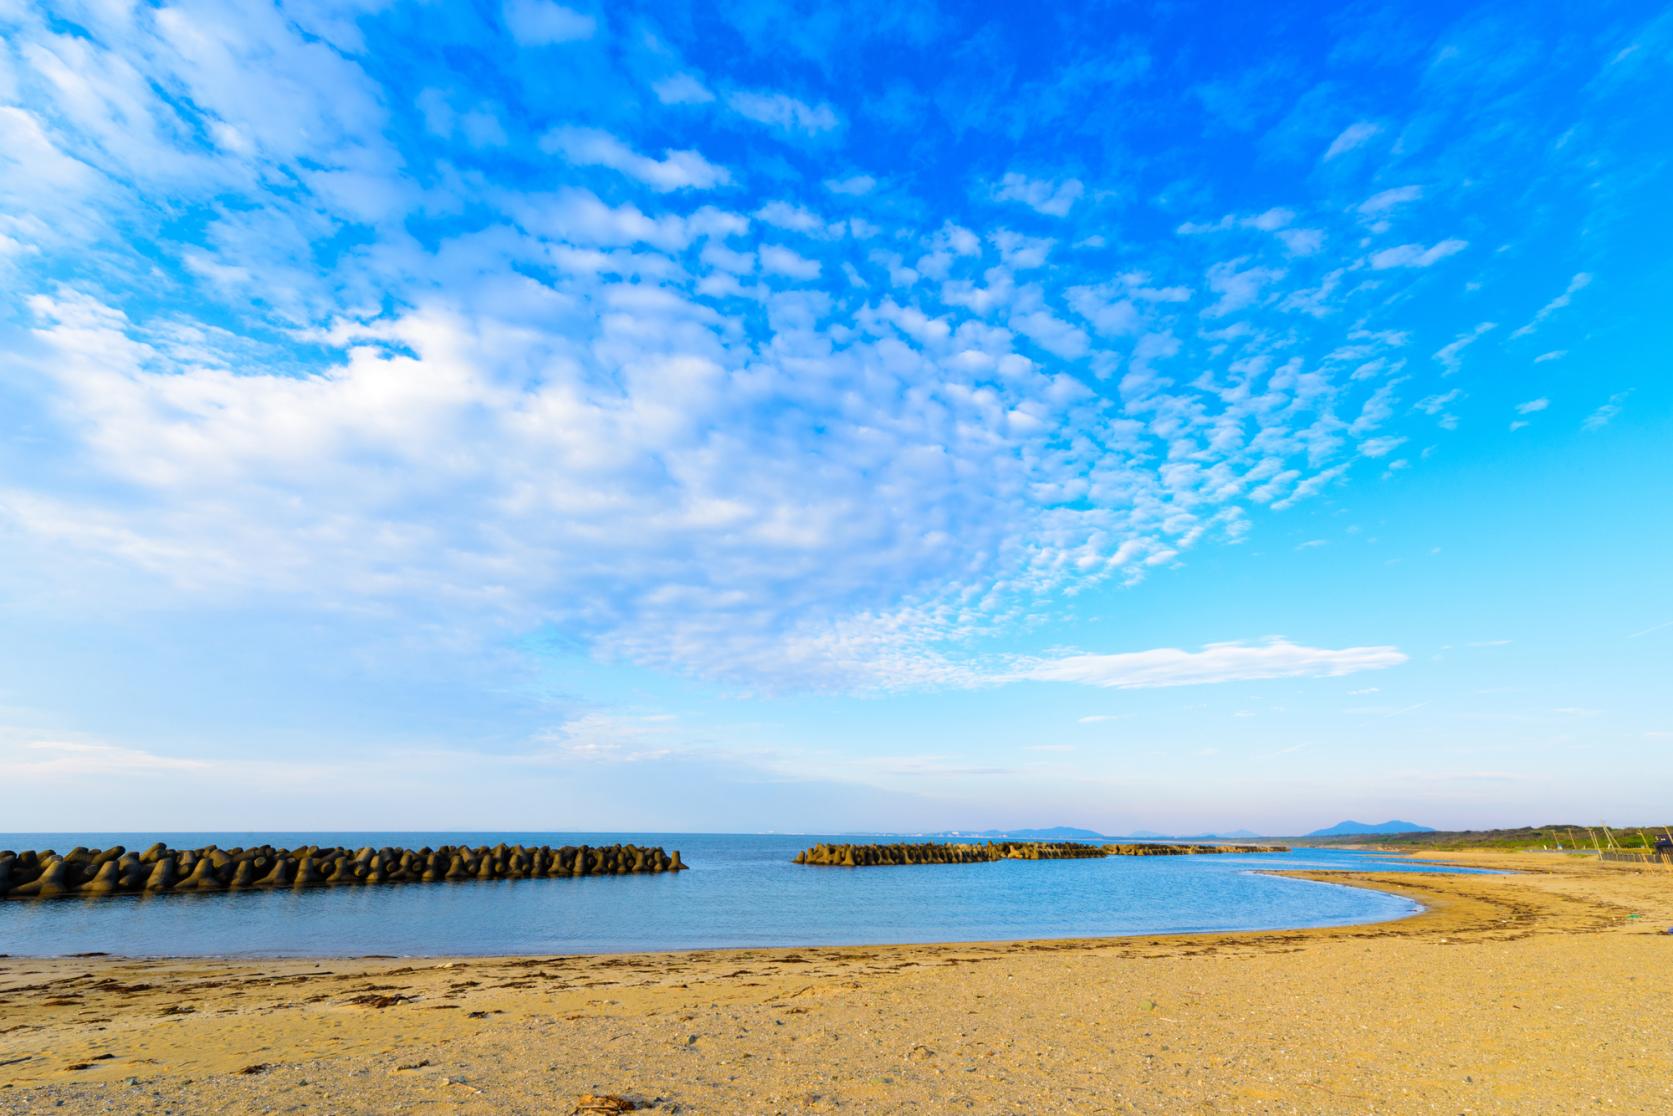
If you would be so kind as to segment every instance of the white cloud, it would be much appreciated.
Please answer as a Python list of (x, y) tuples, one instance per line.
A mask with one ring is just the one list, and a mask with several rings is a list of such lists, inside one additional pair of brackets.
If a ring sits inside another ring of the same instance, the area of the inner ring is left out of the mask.
[(1574, 275), (1563, 293), (1554, 298), (1538, 311), (1530, 321), (1513, 332), (1510, 336), (1515, 339), (1530, 335), (1553, 314), (1571, 304), (1573, 296), (1591, 284), (1592, 276), (1588, 273), (1581, 272)]
[(878, 309), (878, 316), (892, 324), (904, 334), (923, 346), (939, 348), (947, 342), (951, 334), (951, 327), (945, 319), (931, 317), (914, 307), (902, 307), (890, 299), (885, 299)]
[(1468, 248), (1468, 242), (1458, 239), (1446, 239), (1431, 246), (1409, 243), (1377, 251), (1371, 255), (1369, 261), (1372, 268), (1378, 270), (1397, 268), (1426, 268)]
[(1074, 359), (1086, 355), (1090, 343), (1085, 332), (1045, 310), (1037, 310), (1030, 313), (1015, 315), (1009, 320), (1010, 327), (1028, 337), (1043, 348), (1057, 356), (1067, 359)]
[(1523, 415), (1531, 414), (1546, 410), (1550, 404), (1549, 398), (1541, 397), (1521, 403), (1515, 406), (1516, 413)]
[(980, 237), (970, 230), (948, 220), (931, 236), (931, 245), (938, 251), (945, 250), (960, 256), (980, 257), (982, 249), (982, 242)]
[[(1283, 511), (1316, 494), (1328, 486), (1339, 481), (1346, 473), (1349, 467), (1348, 461), (1314, 472), (1300, 480), (1286, 497), (1272, 501), (1271, 506), (1275, 511)], [(1391, 469), (1404, 466), (1404, 462), (1398, 461), (1390, 464)]]
[(1280, 230), (1275, 234), (1292, 255), (1303, 256), (1316, 255), (1324, 246), (1324, 232), (1317, 228)]
[(990, 240), (999, 250), (1006, 266), (1017, 271), (1030, 270), (1042, 267), (1056, 242), (1050, 238), (1031, 237), (1006, 229), (1000, 229), (990, 234)]
[(1060, 182), (1044, 179), (1035, 179), (1016, 172), (1008, 172), (993, 189), (994, 200), (1019, 202), (1045, 215), (1059, 217), (1066, 216), (1074, 204), (1084, 193), (1084, 186), (1078, 179), (1070, 178)]
[[(101, 555), (199, 598), (279, 593), (337, 602), (404, 600), (479, 624), (554, 623), (603, 655), (765, 683), (903, 687), (984, 684), (992, 673), (946, 657), (941, 641), (994, 622), (988, 594), (1027, 595), (1086, 580), (1137, 577), (1213, 532), (1239, 532), (1238, 488), (1207, 472), (1150, 469), (1124, 423), (1043, 458), (1033, 449), (1098, 404), (1074, 380), (1042, 370), (1013, 351), (1009, 334), (899, 308), (903, 334), (841, 349), (808, 330), (827, 293), (792, 291), (771, 296), (788, 329), (770, 343), (778, 373), (763, 378), (753, 348), (727, 339), (727, 319), (692, 296), (656, 282), (615, 280), (588, 270), (585, 284), (557, 291), (525, 278), (495, 276), (470, 308), (444, 300), (394, 317), (346, 318), (318, 341), (342, 348), (342, 358), (305, 377), (206, 352), (184, 367), (166, 360), (165, 336), (69, 291), (35, 301), (41, 347), (28, 372), (56, 384), (55, 410), (89, 462), (130, 495), (109, 503), (5, 489), (6, 533), (47, 541), (55, 553)], [(670, 251), (738, 223), (701, 211), (674, 224), (583, 195), (535, 206), (543, 231), (611, 259), (635, 245), (667, 239)], [(1342, 474), (1298, 461), (1268, 500), (1289, 506)], [(760, 251), (766, 269), (800, 278), (819, 265), (773, 244)], [(1223, 444), (1213, 452), (1247, 472), (1269, 452)], [(783, 438), (784, 416), (801, 416), (820, 434)], [(751, 261), (709, 237), (701, 251), (718, 266), (720, 251)], [(1204, 445), (1221, 417), (1201, 415)]]
[(810, 280), (818, 277), (821, 272), (821, 265), (819, 261), (804, 257), (790, 249), (777, 245), (762, 245), (759, 253), (762, 269), (766, 273), (802, 280)]
[(1066, 293), (1069, 305), (1093, 326), (1098, 333), (1107, 337), (1126, 335), (1137, 332), (1141, 327), (1143, 319), (1133, 300), (1128, 296), (1125, 288), (1112, 284), (1098, 286), (1083, 286), (1070, 288)]
[(459, 136), (471, 146), (479, 149), (503, 147), (510, 141), (495, 107), (486, 103), (464, 111), (457, 109), (442, 90), (431, 88), (423, 91), (416, 100), (428, 132), (443, 139)]
[(144, 750), (93, 742), (50, 740), (28, 741), (5, 766), (11, 774), (20, 778), (26, 776), (81, 777), (111, 775), (133, 776), (156, 772), (175, 772), (207, 769), (210, 765), (202, 761), (158, 755)]
[(710, 163), (697, 152), (688, 150), (667, 150), (661, 160), (641, 155), (607, 132), (591, 128), (561, 127), (548, 133), (541, 141), (542, 150), (560, 153), (573, 164), (587, 166), (602, 166), (630, 176), (661, 192), (685, 189), (709, 189), (730, 182), (730, 175), (726, 169)]
[(700, 261), (709, 267), (736, 274), (747, 274), (754, 271), (756, 261), (753, 253), (733, 250), (721, 242), (712, 240), (705, 244), (700, 254)]
[(1448, 406), (1463, 398), (1463, 392), (1459, 389), (1453, 389), (1447, 392), (1428, 396), (1413, 405), (1415, 409), (1432, 416), (1442, 414)]
[(1357, 208), (1361, 214), (1372, 217), (1380, 217), (1398, 207), (1420, 199), (1423, 194), (1423, 189), (1415, 184), (1383, 190), (1369, 198)]
[(673, 214), (649, 215), (630, 203), (615, 207), (609, 206), (588, 190), (570, 189), (548, 197), (527, 197), (518, 199), (508, 207), (515, 218), (531, 232), (576, 244), (611, 246), (629, 246), (643, 243), (668, 251), (684, 249), (702, 232), (692, 221)]
[(1284, 246), (1286, 251), (1295, 256), (1312, 256), (1323, 248), (1325, 235), (1322, 229), (1291, 227), (1297, 215), (1289, 208), (1275, 207), (1259, 213), (1248, 215), (1227, 214), (1215, 222), (1200, 222), (1188, 221), (1179, 225), (1176, 230), (1181, 235), (1192, 236), (1238, 229), (1254, 230), (1274, 235)]
[(1382, 132), (1382, 127), (1376, 123), (1361, 121), (1350, 125), (1337, 135), (1327, 149), (1323, 157), (1325, 161), (1331, 160), (1366, 144)]
[[(435, 790), (493, 760), (319, 768), (298, 756), (278, 796), (231, 758), (325, 739), (344, 754), (463, 725), (498, 750), (528, 734), (506, 723), (551, 700), (551, 767), (495, 785), (527, 796), (522, 819), (616, 801), (619, 825), (651, 824), (681, 803), (734, 797), (760, 776), (685, 785), (688, 736), (630, 715), (577, 716), (566, 684), (596, 674), (625, 691), (714, 692), (668, 673), (717, 678), (726, 692), (984, 685), (993, 671), (976, 650), (1069, 628), (1127, 584), (1235, 539), (1309, 565), (1288, 548), (1315, 534), (1351, 551), (1356, 502), (1393, 459), (1445, 472), (1461, 447), (1443, 425), (1463, 415), (1490, 428), (1530, 387), (1411, 410), (1435, 385), (1428, 355), (1485, 316), (1506, 326), (1464, 356), (1466, 372), (1541, 373), (1540, 344), (1501, 365), (1502, 337), (1564, 288), (1538, 237), (1494, 233), (1509, 162), (1458, 169), (1457, 152), (1436, 144), (1434, 100), (1515, 109), (1516, 84), (1489, 83), (1491, 96), (1418, 86), (1387, 132), (1310, 173), (1269, 162), (1258, 183), (1190, 149), (1161, 176), (1093, 183), (1061, 219), (979, 197), (1009, 168), (1073, 167), (1039, 162), (1077, 110), (1020, 85), (1027, 104), (920, 104), (923, 137), (869, 116), (880, 99), (844, 85), (842, 67), (762, 55), (742, 71), (717, 61), (712, 37), (657, 19), (656, 33), (608, 8), (563, 0), (593, 15), (592, 40), (519, 51), (501, 27), (456, 49), (497, 55), (504, 71), (391, 66), (388, 53), (454, 29), (374, 2), (342, 5), (332, 21), (364, 37), (360, 47), (318, 29), (315, 0), (248, 5), (0, 2), (0, 410), (26, 435), (0, 452), (0, 594), (13, 644), (28, 646), (63, 612), (32, 667), (97, 628), (121, 643), (220, 659), (192, 634), (266, 645), (278, 628), (317, 633), (320, 659), (272, 648), (268, 689), (306, 693), (314, 731), (248, 707), (235, 692), (135, 755), (30, 751), (22, 759), (100, 771), (79, 807), (269, 799), (372, 786), (410, 812), (401, 820), (347, 791), (333, 823), (410, 821), (429, 795), (463, 822), (512, 808), (490, 790)], [(1627, 197), (1652, 97), (1609, 99), (1626, 110), (1605, 149), (1560, 136), (1522, 190), (1535, 216), (1579, 211), (1562, 196)], [(594, 125), (611, 131), (636, 161), (692, 148), (749, 181), (731, 191), (655, 190), (638, 179), (524, 150), (553, 125)], [(737, 81), (802, 91), (835, 125), (820, 159), (725, 104)], [(1132, 735), (1098, 722), (1020, 740), (1081, 740), (1075, 771), (1088, 801), (1133, 770), (1086, 742)], [(442, 674), (513, 681), (482, 701), (424, 693), (369, 733), (351, 709), (389, 709)], [(1457, 266), (1373, 272), (1375, 250), (1468, 235)], [(1261, 512), (1333, 484), (1349, 520), (1286, 524)], [(1562, 389), (1562, 421), (1575, 424), (1645, 373)], [(854, 234), (782, 231), (753, 214), (771, 198)], [(1182, 216), (1233, 211), (1251, 222), (1218, 238), (1169, 237)], [(762, 277), (763, 240), (820, 266), (812, 281)], [(1203, 277), (1218, 260), (1289, 273), (1238, 292)], [(1049, 692), (1109, 708), (1212, 691)], [(1073, 365), (1011, 325), (1089, 335)], [(748, 727), (804, 777), (793, 725)], [(945, 759), (892, 760), (902, 779), (951, 776)], [(74, 739), (74, 700), (27, 739)], [(992, 238), (996, 225), (1058, 233), (1063, 245)], [(1433, 202), (1367, 197), (1401, 183), (1428, 183)], [(1405, 347), (1373, 347), (1355, 329), (1413, 331)], [(1251, 137), (1293, 131), (1250, 101)], [(1067, 771), (1069, 756), (1011, 750), (1032, 769)], [(1512, 112), (1497, 120), (1511, 147), (1537, 141)], [(264, 730), (249, 739), (221, 733), (228, 708)], [(1390, 412), (1368, 407), (1376, 390), (1406, 376)], [(1408, 435), (1412, 441), (1374, 462), (1359, 447)], [(1268, 689), (1340, 692), (1342, 683), (1276, 681)], [(411, 671), (413, 645), (447, 644)]]
[(0, 106), (0, 167), (10, 163), (13, 169), (4, 176), (9, 191), (17, 189), (26, 180), (21, 172), (27, 171), (28, 180), (44, 192), (58, 191), (80, 193), (94, 186), (99, 178), (94, 168), (69, 155), (57, 147), (35, 114), (14, 106)]
[(754, 217), (766, 224), (779, 228), (808, 235), (825, 235), (828, 231), (826, 223), (811, 211), (787, 202), (774, 200), (762, 206), (754, 213)]
[(728, 95), (727, 102), (732, 110), (749, 119), (784, 131), (815, 135), (840, 128), (841, 121), (834, 109), (828, 104), (811, 105), (782, 93), (738, 90)]
[(1276, 638), (1257, 643), (1213, 643), (1196, 652), (1172, 648), (1117, 654), (1083, 654), (1034, 661), (1023, 666), (1014, 676), (1019, 679), (1078, 683), (1108, 688), (1150, 688), (1283, 678), (1331, 677), (1398, 666), (1408, 660), (1396, 647), (1383, 645), (1332, 649), (1312, 648)]
[(1257, 302), (1267, 287), (1285, 276), (1284, 270), (1251, 263), (1247, 257), (1217, 263), (1208, 269), (1207, 280), (1209, 288), (1220, 296), (1219, 300), (1204, 312), (1204, 317), (1222, 317), (1245, 308)]
[(665, 759), (680, 750), (676, 727), (666, 715), (638, 716), (601, 713), (588, 713), (568, 720), (555, 728), (536, 734), (532, 741), (534, 751), (518, 758), (520, 762), (535, 763), (569, 760), (611, 763), (635, 763)]
[(1632, 394), (1630, 390), (1612, 394), (1606, 402), (1588, 415), (1582, 423), (1582, 429), (1588, 432), (1594, 432), (1600, 430), (1611, 422), (1621, 412), (1624, 401)]
[(653, 91), (662, 104), (689, 105), (709, 103), (715, 100), (714, 94), (694, 75), (681, 72), (653, 83)]
[(513, 36), (519, 44), (530, 47), (551, 45), (590, 39), (595, 34), (597, 22), (594, 17), (574, 10), (549, 0), (507, 0), (503, 9), (504, 19)]
[(826, 179), (824, 185), (830, 192), (845, 196), (862, 196), (870, 193), (876, 185), (876, 180), (868, 175), (858, 174), (842, 178), (834, 178)]
[(1275, 207), (1243, 219), (1242, 223), (1251, 228), (1269, 232), (1274, 232), (1289, 226), (1296, 216), (1292, 210), (1280, 207)]
[[(955, 226), (905, 182), (891, 183), (886, 229), (804, 209), (859, 195), (867, 175), (774, 162), (772, 202), (748, 216), (673, 195), (722, 182), (725, 171), (692, 152), (644, 153), (619, 136), (566, 125), (551, 134), (553, 150), (648, 184), (629, 202), (581, 187), (599, 174), (550, 158), (537, 185), (455, 148), (499, 145), (527, 109), (519, 83), (403, 90), (277, 9), (203, 6), (192, 15), (140, 5), (123, 18), (119, 51), (99, 46), (109, 11), (90, 7), (88, 38), (38, 30), (66, 81), (126, 75), (92, 97), (0, 112), (0, 235), (8, 288), (31, 297), (32, 328), (0, 324), (0, 376), (21, 394), (65, 468), (0, 481), (0, 534), (13, 598), (93, 600), (105, 605), (375, 612), (484, 642), (534, 630), (558, 631), (589, 655), (771, 686), (887, 687), (984, 684), (991, 675), (959, 641), (1068, 606), (1066, 592), (1103, 581), (1133, 582), (1210, 541), (1242, 538), (1251, 506), (1289, 507), (1345, 477), (1350, 460), (1409, 416), (1367, 402), (1399, 363), (1373, 355), (1310, 367), (1290, 355), (1258, 311), (1286, 295), (1272, 252), (1335, 248), (1295, 225), (1299, 204), (1237, 217), (1262, 252), (1220, 265), (1211, 244), (1170, 243), (1129, 273), (1113, 253), (1048, 267), (1056, 242), (989, 225)], [(130, 297), (97, 277), (155, 267), (124, 244), (173, 244), (169, 214), (203, 212), (166, 287)], [(748, 117), (800, 134), (841, 128), (836, 110), (776, 94), (716, 90)], [(510, 5), (531, 39), (605, 31), (550, 4)], [(430, 132), (422, 174), (395, 118), (411, 102)], [(1014, 183), (1022, 201), (1074, 209), (1061, 184)], [(465, 213), (435, 237), (413, 238), (403, 217)], [(1399, 307), (1381, 296), (1340, 318), (1342, 332)], [(701, 80), (657, 82), (669, 103), (700, 103)], [(1325, 350), (1350, 344), (1325, 320), (1309, 327)], [(1191, 282), (1212, 264), (1204, 303)]]
[(1487, 333), (1496, 328), (1496, 322), (1480, 322), (1470, 331), (1460, 335), (1454, 340), (1435, 352), (1433, 358), (1443, 366), (1443, 375), (1452, 375), (1458, 372), (1462, 365), (1462, 355), (1464, 350)]

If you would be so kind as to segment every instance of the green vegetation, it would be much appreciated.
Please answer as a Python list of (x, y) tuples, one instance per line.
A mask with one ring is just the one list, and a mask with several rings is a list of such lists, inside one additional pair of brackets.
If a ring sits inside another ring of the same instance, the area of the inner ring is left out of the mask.
[(1592, 852), (1598, 848), (1626, 851), (1645, 850), (1665, 833), (1662, 826), (1603, 829), (1598, 826), (1568, 825), (1457, 831), (1441, 831), (1375, 835), (1349, 835), (1301, 838), (1295, 843), (1307, 846), (1341, 846), (1371, 848), (1394, 851), (1458, 851), (1471, 849), (1509, 851), (1562, 849)]

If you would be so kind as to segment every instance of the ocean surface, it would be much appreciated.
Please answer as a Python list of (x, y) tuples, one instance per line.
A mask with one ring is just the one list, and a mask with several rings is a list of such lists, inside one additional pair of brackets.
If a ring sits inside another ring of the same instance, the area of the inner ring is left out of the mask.
[(636, 843), (680, 850), (691, 870), (673, 874), (26, 901), (0, 899), (0, 953), (40, 956), (98, 951), (137, 956), (237, 955), (286, 956), (553, 954), (733, 947), (900, 943), (1106, 936), (1323, 926), (1396, 919), (1419, 911), (1417, 903), (1378, 892), (1259, 875), (1259, 869), (1431, 870), (1422, 863), (1345, 850), (1305, 849), (1283, 854), (1144, 857), (848, 869), (794, 865), (794, 853), (819, 841), (868, 840), (814, 835), (531, 833), (314, 833), (0, 834), (0, 848), (144, 847), (159, 839), (174, 847), (273, 845), (397, 846)]

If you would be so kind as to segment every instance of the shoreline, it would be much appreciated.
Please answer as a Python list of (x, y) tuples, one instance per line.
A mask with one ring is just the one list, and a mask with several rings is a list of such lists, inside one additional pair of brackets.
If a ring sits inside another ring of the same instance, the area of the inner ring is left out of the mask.
[[(429, 959), (491, 959), (556, 954), (606, 958), (610, 955), (675, 954), (721, 950), (824, 949), (897, 945), (952, 945), (1023, 944), (1035, 939), (1068, 942), (1176, 935), (1248, 934), (1378, 924), (1420, 915), (1421, 902), (1385, 888), (1356, 887), (1345, 877), (1368, 870), (1364, 867), (1315, 867), (1320, 877), (1308, 878), (1308, 868), (1267, 867), (1252, 861), (1234, 870), (1239, 877), (1294, 878), (1410, 900), (1416, 909), (1392, 909), (1392, 905), (1360, 900), (1357, 912), (1326, 904), (1316, 914), (1323, 920), (1312, 925), (1285, 920), (1285, 915), (1305, 915), (1311, 912), (1272, 912), (1264, 925), (1226, 919), (1221, 926), (1180, 911), (1179, 925), (1122, 923), (1119, 919), (1071, 919), (1059, 929), (1046, 920), (1021, 919), (1022, 925), (937, 925), (936, 919), (922, 920), (900, 928), (919, 936), (902, 939), (857, 935), (851, 940), (804, 940), (780, 926), (764, 940), (744, 940), (739, 933), (704, 945), (700, 927), (685, 927), (681, 934), (636, 935), (631, 924), (616, 925), (617, 934), (568, 934), (569, 940), (539, 940), (539, 935), (510, 935), (463, 952), (447, 952), (448, 939), (432, 934), (387, 937), (379, 934), (329, 935), (299, 949), (295, 942), (309, 942), (305, 916), (288, 911), (274, 924), (266, 924), (262, 903), (256, 902), (245, 917), (267, 930), (245, 949), (226, 950), (218, 948), (239, 943), (236, 933), (194, 937), (187, 952), (167, 952), (154, 948), (156, 935), (141, 935), (142, 949), (127, 953), (117, 945), (125, 936), (122, 904), (187, 904), (174, 910), (177, 916), (198, 902), (236, 905), (247, 897), (270, 898), (274, 888), (250, 888), (215, 894), (135, 892), (91, 897), (18, 898), (0, 906), (0, 916), (14, 905), (51, 907), (74, 924), (74, 907), (97, 900), (99, 932), (80, 932), (59, 939), (59, 953), (40, 950), (55, 938), (38, 930), (20, 935), (21, 949), (5, 949), (4, 922), (0, 918), (0, 958), (47, 960), (57, 957), (104, 957), (114, 960), (220, 960), (226, 962), (278, 962), (282, 960)], [(944, 937), (943, 933), (960, 931), (995, 932), (1006, 937)], [(362, 952), (367, 938), (378, 939), (379, 952)], [(478, 880), (466, 880), (449, 888), (467, 887)], [(338, 893), (335, 888), (320, 888), (320, 893)], [(216, 910), (216, 917), (226, 918), (225, 910)]]
[(1673, 1108), (1673, 1056), (1659, 1025), (1673, 985), (1673, 876), (1598, 865), (1448, 854), (1434, 863), (1516, 870), (1514, 874), (1284, 872), (1316, 883), (1374, 888), (1420, 902), (1425, 909), (1391, 921), (1299, 929), (959, 943), (757, 948), (524, 957), (143, 960), (113, 957), (0, 958), (0, 1113), (63, 1102), (66, 1111), (166, 1107), (191, 1111), (279, 1110), (381, 1112), (405, 1106), (473, 1112), (567, 1111), (580, 1093), (616, 1093), (663, 1113), (973, 1111), (995, 1113), (1069, 1111), (1364, 1111), (1364, 1097), (1401, 1111), (1564, 1111), (1611, 1099), (1627, 1112)]
[(64, 954), (0, 953), (0, 960), (41, 962), (102, 960), (114, 963), (172, 963), (279, 964), (288, 962), (435, 961), (521, 961), (543, 957), (610, 958), (667, 957), (702, 954), (838, 951), (846, 950), (1029, 946), (1036, 943), (1093, 945), (1104, 942), (1140, 939), (1200, 938), (1224, 935), (1290, 933), (1313, 930), (1325, 931), (1388, 925), (1420, 917), (1431, 909), (1425, 902), (1394, 887), (1362, 882), (1344, 883), (1332, 877), (1369, 874), (1350, 869), (1250, 869), (1250, 874), (1296, 880), (1328, 886), (1375, 891), (1413, 902), (1418, 908), (1386, 918), (1312, 925), (1193, 930), (1153, 930), (1130, 933), (1009, 938), (941, 939), (930, 941), (906, 941), (770, 945), (675, 946), (662, 949), (607, 950), (557, 953), (454, 953), (278, 954), (256, 953), (150, 954), (98, 950)]

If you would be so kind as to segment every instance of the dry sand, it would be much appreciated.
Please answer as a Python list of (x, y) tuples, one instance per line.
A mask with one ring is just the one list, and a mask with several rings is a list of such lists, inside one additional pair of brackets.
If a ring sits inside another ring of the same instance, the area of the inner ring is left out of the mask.
[(967, 1112), (986, 1114), (1146, 1112), (1466, 1113), (1673, 1112), (1673, 901), (1673, 874), (1538, 854), (1448, 857), (1456, 863), (1517, 869), (1516, 876), (1320, 874), (1419, 898), (1429, 911), (1398, 923), (1324, 930), (998, 944), (726, 951), (598, 957), (311, 961), (0, 959), (0, 1112), (350, 1112), (569, 1113), (582, 1093), (618, 1094), (653, 1112), (696, 1114)]

